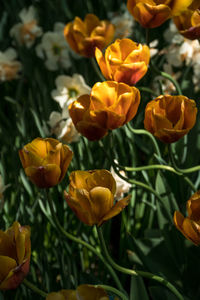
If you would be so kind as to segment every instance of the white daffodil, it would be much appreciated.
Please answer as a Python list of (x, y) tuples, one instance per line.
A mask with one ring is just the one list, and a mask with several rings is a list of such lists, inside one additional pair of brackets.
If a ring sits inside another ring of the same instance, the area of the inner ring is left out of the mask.
[(60, 140), (65, 143), (71, 143), (79, 140), (80, 136), (80, 135), (75, 128), (74, 124), (73, 124), (72, 120), (69, 116), (68, 110), (65, 106), (62, 112), (63, 113), (61, 113), (54, 111), (50, 115), (48, 124), (50, 125), (51, 129), (51, 134), (53, 134), (58, 138), (56, 139)]
[(53, 99), (59, 103), (61, 108), (63, 108), (66, 104), (68, 105), (75, 100), (80, 96), (84, 94), (90, 94), (91, 88), (85, 83), (84, 78), (80, 75), (75, 73), (72, 77), (70, 76), (61, 75), (57, 77), (55, 81), (56, 85), (56, 90), (53, 90), (51, 94)]
[(134, 20), (133, 18), (126, 8), (126, 7), (124, 4), (121, 9), (122, 12), (120, 13), (109, 13), (110, 22), (115, 26), (115, 32), (114, 39), (118, 39), (116, 38), (122, 39), (131, 36), (133, 32)]
[(21, 69), (21, 63), (14, 59), (18, 56), (17, 55), (16, 51), (12, 48), (8, 48), (5, 52), (0, 52), (0, 81), (6, 81), (16, 79), (18, 76), (18, 74)]
[[(111, 167), (110, 171), (116, 182), (116, 190), (115, 199), (118, 201), (123, 198), (124, 194), (129, 192), (130, 188), (131, 188), (131, 184), (124, 180), (120, 177), (118, 176), (116, 172), (115, 172), (113, 167)], [(120, 170), (119, 173), (123, 176), (125, 176), (126, 175), (124, 171), (122, 170)], [(115, 163), (117, 163), (117, 160), (115, 160)]]
[(69, 56), (69, 51), (68, 46), (64, 37), (63, 30), (64, 24), (60, 23), (55, 23), (53, 32), (47, 32), (43, 35), (41, 43), (36, 48), (36, 52), (37, 54), (40, 58), (45, 59), (45, 66), (46, 66), (48, 70), (54, 71), (59, 69), (59, 67), (64, 68), (66, 69), (70, 67), (71, 64)]
[(42, 28), (37, 25), (38, 23), (36, 15), (36, 11), (34, 7), (30, 6), (29, 8), (25, 8), (19, 13), (19, 17), (21, 21), (21, 22), (16, 24), (11, 28), (10, 32), (10, 36), (15, 38), (19, 45), (24, 45), (29, 48), (34, 44), (36, 38), (42, 35)]

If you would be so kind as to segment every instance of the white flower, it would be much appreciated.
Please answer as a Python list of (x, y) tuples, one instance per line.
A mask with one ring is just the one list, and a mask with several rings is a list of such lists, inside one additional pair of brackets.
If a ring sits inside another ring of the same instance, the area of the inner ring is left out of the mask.
[(55, 81), (57, 90), (53, 90), (51, 94), (53, 99), (59, 103), (61, 108), (63, 108), (66, 104), (67, 103), (68, 105), (80, 96), (84, 94), (89, 94), (91, 90), (91, 88), (87, 85), (86, 84), (82, 75), (76, 74), (75, 73), (72, 77), (63, 75), (58, 76)]
[[(118, 202), (121, 198), (123, 198), (124, 193), (128, 193), (131, 187), (131, 184), (124, 180), (116, 174), (112, 166), (110, 170), (110, 171), (116, 182), (116, 191), (115, 198)], [(125, 172), (122, 170), (120, 170), (119, 173), (124, 176), (125, 176)], [(116, 159), (115, 162), (116, 163), (117, 163)]]
[(5, 52), (0, 52), (0, 81), (5, 81), (14, 79), (18, 77), (18, 73), (21, 69), (21, 63), (14, 59), (18, 56), (17, 55), (16, 51), (12, 48), (8, 48)]
[(24, 45), (28, 47), (29, 49), (34, 43), (36, 38), (42, 35), (42, 29), (37, 24), (36, 12), (34, 7), (30, 6), (29, 8), (25, 8), (19, 13), (19, 17), (21, 21), (21, 22), (16, 24), (11, 28), (10, 33), (11, 37), (14, 37), (20, 45)]
[(51, 114), (49, 118), (49, 122), (48, 122), (51, 128), (51, 132), (53, 135), (54, 133), (56, 137), (63, 142), (67, 143), (71, 143), (79, 140), (80, 136), (75, 127), (73, 123), (71, 117), (70, 119), (67, 107), (64, 107), (63, 111), (61, 113), (54, 111)]
[(62, 27), (62, 23), (55, 23), (54, 28), (54, 32), (47, 32), (43, 35), (41, 43), (36, 48), (36, 52), (39, 57), (43, 59), (46, 59), (45, 64), (46, 68), (53, 71), (59, 69), (59, 67), (68, 68), (69, 68), (71, 64), (69, 56), (69, 51), (68, 46), (64, 37), (63, 31), (62, 29), (64, 25), (64, 23)]
[(151, 57), (155, 56), (158, 52), (158, 49), (156, 48), (158, 45), (159, 41), (156, 39), (157, 40), (153, 40), (149, 45), (150, 49), (150, 55)]
[(122, 8), (122, 13), (110, 13), (109, 16), (110, 20), (113, 25), (115, 25), (115, 32), (114, 39), (118, 39), (116, 38), (122, 39), (131, 36), (133, 32), (134, 20), (130, 13), (129, 13), (127, 9)]

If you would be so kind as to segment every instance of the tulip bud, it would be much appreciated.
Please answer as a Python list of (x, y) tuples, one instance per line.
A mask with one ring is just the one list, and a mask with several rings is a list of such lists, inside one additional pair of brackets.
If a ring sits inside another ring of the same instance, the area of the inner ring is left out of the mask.
[(179, 211), (175, 211), (174, 216), (174, 221), (175, 225), (180, 232), (189, 240), (193, 242), (196, 246), (200, 245), (200, 194), (200, 190), (199, 190), (191, 196), (191, 197), (187, 202), (187, 207), (188, 217), (184, 217)]
[(30, 230), (29, 226), (21, 226), (16, 220), (9, 229), (4, 232), (0, 229), (0, 290), (4, 290), (15, 289), (22, 282), (24, 278), (27, 274), (29, 270), (30, 258), (31, 253)]
[(61, 182), (65, 175), (68, 167), (71, 161), (73, 153), (68, 146), (64, 145), (55, 139), (49, 138), (44, 139), (40, 138), (36, 138), (30, 143), (24, 146), (19, 152), (20, 159), (26, 174), (32, 182), (40, 188), (49, 188)]
[(81, 96), (69, 106), (69, 112), (74, 124), (76, 128), (81, 134), (85, 136), (90, 140), (98, 140), (107, 134), (108, 130), (112, 130), (121, 127), (132, 119), (133, 119), (137, 112), (138, 107), (140, 102), (140, 93), (138, 89), (130, 86), (126, 84), (112, 81), (101, 82), (96, 83), (93, 87), (90, 95), (85, 95)]
[(95, 54), (98, 63), (102, 73), (107, 80), (113, 80), (118, 82), (122, 82), (132, 86), (136, 84), (146, 73), (147, 71), (150, 58), (150, 51), (148, 46), (136, 43), (129, 39), (117, 39), (114, 43), (109, 46), (108, 47), (105, 52), (105, 57), (102, 53), (97, 47)]
[(70, 178), (69, 193), (64, 192), (65, 199), (78, 218), (84, 223), (90, 226), (97, 224), (99, 226), (106, 221), (111, 218), (118, 214), (128, 205), (129, 201), (129, 196), (123, 199), (114, 204), (114, 198), (116, 190), (116, 183), (113, 177), (109, 171), (105, 170), (95, 170), (91, 171), (76, 171), (71, 173)]
[(94, 57), (95, 46), (101, 49), (106, 47), (113, 39), (114, 35), (114, 25), (109, 22), (104, 20), (100, 21), (98, 17), (93, 14), (87, 14), (83, 22), (79, 17), (76, 17), (74, 21), (67, 24), (64, 30), (64, 35), (70, 47), (77, 53), (83, 56), (88, 57)]
[(183, 96), (160, 95), (160, 96), (153, 100), (148, 103), (145, 110), (145, 114), (144, 125), (145, 129), (152, 133), (156, 137), (165, 143), (172, 143), (177, 141), (190, 131), (195, 124), (196, 120), (197, 109), (195, 101)]

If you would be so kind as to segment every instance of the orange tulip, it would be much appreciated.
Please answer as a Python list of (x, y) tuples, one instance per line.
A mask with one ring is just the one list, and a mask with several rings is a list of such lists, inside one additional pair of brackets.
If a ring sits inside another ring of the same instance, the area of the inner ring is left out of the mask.
[(106, 47), (113, 39), (115, 30), (114, 25), (109, 22), (104, 20), (100, 21), (98, 17), (93, 14), (87, 14), (83, 22), (79, 17), (76, 17), (74, 21), (67, 24), (64, 30), (64, 35), (70, 47), (77, 53), (83, 56), (88, 57), (94, 57), (95, 46), (101, 49)]
[(138, 21), (143, 27), (150, 28), (154, 28), (159, 26), (165, 22), (168, 19), (179, 14), (184, 11), (191, 5), (193, 1), (191, 0), (128, 0), (127, 5), (128, 10), (132, 14), (136, 21)]
[(0, 290), (4, 290), (15, 289), (22, 282), (24, 278), (27, 274), (29, 270), (30, 259), (31, 251), (30, 234), (30, 230), (29, 226), (21, 226), (16, 220), (8, 230), (4, 231), (0, 230)]
[(47, 295), (46, 300), (80, 300), (78, 299), (85, 300), (110, 300), (106, 291), (100, 287), (93, 286), (91, 285), (84, 284), (79, 286), (78, 286), (76, 290), (62, 290), (58, 292), (53, 292)]
[(194, 11), (192, 10), (188, 10), (179, 16), (178, 16), (173, 19), (176, 26), (180, 33), (181, 34), (185, 37), (192, 40), (200, 38), (200, 9), (198, 9)]
[(166, 143), (171, 143), (175, 142), (181, 138), (188, 133), (190, 129), (195, 125), (196, 119), (197, 110), (195, 101), (181, 95), (182, 96), (161, 95), (147, 104), (145, 111), (144, 127), (156, 137), (162, 141)]
[(55, 139), (51, 138), (41, 139), (43, 138), (36, 138), (30, 144), (25, 145), (23, 149), (19, 150), (20, 159), (26, 174), (32, 182), (41, 188), (49, 188), (61, 182), (65, 175), (68, 167), (71, 161), (73, 153), (68, 146), (64, 145)]
[(188, 217), (184, 217), (179, 211), (175, 211), (174, 216), (174, 222), (177, 228), (187, 239), (191, 241), (196, 245), (200, 245), (200, 190), (199, 190), (191, 196), (191, 197), (187, 202), (187, 207)]
[(91, 171), (76, 171), (71, 173), (70, 178), (69, 193), (64, 192), (65, 199), (78, 218), (84, 223), (90, 226), (96, 224), (99, 226), (106, 221), (120, 213), (120, 211), (128, 205), (129, 201), (129, 196), (123, 199), (114, 204), (114, 197), (116, 190), (116, 183), (112, 175), (109, 171), (105, 170), (95, 170)]
[(122, 126), (129, 121), (136, 115), (137, 111), (140, 101), (140, 94), (138, 89), (130, 86), (123, 83), (118, 83), (114, 81), (101, 82), (96, 83), (93, 87), (90, 95), (85, 95), (81, 96), (69, 106), (69, 112), (74, 124), (76, 128), (81, 134), (85, 136), (90, 140), (98, 140), (107, 134), (108, 130), (112, 130)]
[(105, 54), (105, 58), (101, 51), (96, 47), (95, 55), (100, 68), (105, 78), (109, 80), (114, 80), (118, 82), (123, 82), (129, 85), (135, 85), (137, 81), (138, 81), (145, 75), (147, 71), (150, 58), (150, 52), (148, 46), (136, 43), (129, 39), (121, 39), (123, 40), (118, 39), (106, 49)]

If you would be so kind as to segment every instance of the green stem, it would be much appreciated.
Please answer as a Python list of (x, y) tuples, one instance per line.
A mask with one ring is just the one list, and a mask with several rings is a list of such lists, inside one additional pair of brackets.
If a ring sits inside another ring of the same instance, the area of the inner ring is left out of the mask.
[(50, 191), (46, 190), (47, 199), (48, 201), (52, 216), (56, 227), (58, 231), (59, 232), (63, 234), (66, 238), (71, 240), (77, 243), (82, 245), (87, 248), (97, 256), (103, 263), (106, 266), (114, 280), (118, 288), (122, 291), (124, 291), (124, 290), (119, 279), (117, 275), (113, 269), (107, 262), (101, 254), (92, 246), (79, 238), (75, 237), (71, 234), (66, 231), (65, 230), (61, 225), (56, 215), (51, 197), (49, 196), (49, 192)]
[(126, 297), (123, 293), (116, 289), (110, 286), (106, 285), (96, 285), (96, 287), (100, 287), (104, 289), (105, 290), (109, 291), (117, 295), (123, 300), (129, 300), (128, 297)]
[(108, 155), (104, 148), (104, 146), (101, 140), (100, 139), (99, 144), (100, 146), (103, 150), (105, 154), (112, 163), (112, 165), (114, 169), (114, 170), (118, 176), (127, 182), (133, 184), (137, 186), (139, 186), (151, 192), (152, 193), (162, 202), (162, 199), (158, 193), (151, 187), (147, 185), (142, 182), (132, 179), (130, 179), (124, 176), (120, 173), (118, 169), (114, 163), (112, 158)]
[(176, 164), (172, 150), (172, 146), (170, 143), (168, 146), (168, 149), (170, 160), (175, 170), (176, 170), (181, 173), (182, 173), (183, 176), (185, 181), (188, 183), (193, 191), (196, 192), (196, 189), (194, 185), (190, 179), (185, 175), (184, 174), (184, 173), (180, 171), (182, 170), (178, 168)]
[(152, 95), (157, 97), (158, 96), (157, 93), (156, 93), (152, 90), (150, 88), (144, 87), (137, 87), (140, 91), (145, 92), (152, 94)]
[(45, 298), (47, 297), (47, 293), (45, 293), (45, 292), (41, 290), (33, 284), (30, 282), (25, 278), (23, 281), (23, 284), (36, 293)]
[(161, 157), (160, 149), (159, 148), (156, 140), (153, 135), (149, 132), (145, 130), (141, 129), (135, 129), (128, 123), (126, 124), (128, 129), (135, 134), (143, 135), (147, 135), (151, 140), (154, 146), (156, 152), (159, 157)]
[(100, 70), (97, 64), (95, 59), (92, 57), (91, 60), (92, 65), (95, 72), (101, 81), (105, 81), (105, 79)]
[(147, 46), (149, 46), (150, 40), (150, 36), (149, 32), (150, 34), (149, 28), (146, 28), (145, 32), (146, 38), (146, 42)]
[(182, 92), (180, 86), (176, 80), (169, 74), (165, 72), (161, 71), (155, 67), (152, 61), (151, 62), (150, 64), (152, 68), (155, 72), (156, 73), (169, 80), (173, 83), (176, 89), (178, 95), (182, 95)]
[(106, 258), (107, 260), (112, 266), (114, 268), (120, 272), (121, 272), (128, 275), (134, 276), (138, 276), (138, 275), (158, 282), (162, 284), (166, 287), (180, 300), (184, 300), (183, 296), (182, 296), (176, 288), (169, 282), (165, 279), (161, 277), (148, 272), (141, 271), (128, 269), (119, 265), (113, 261), (107, 249), (105, 241), (103, 235), (102, 229), (98, 227), (97, 226), (97, 230), (100, 242)]

